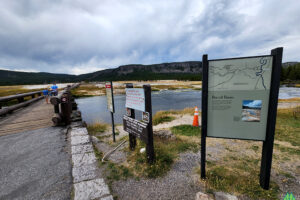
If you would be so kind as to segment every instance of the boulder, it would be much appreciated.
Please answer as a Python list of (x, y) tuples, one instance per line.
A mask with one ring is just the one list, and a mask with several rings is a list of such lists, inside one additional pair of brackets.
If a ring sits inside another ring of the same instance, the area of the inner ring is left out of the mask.
[(204, 193), (200, 192), (196, 193), (196, 195), (195, 200), (213, 200), (213, 198), (212, 198), (208, 195)]
[(215, 198), (217, 200), (237, 200), (239, 199), (235, 196), (227, 193), (221, 192), (214, 192)]

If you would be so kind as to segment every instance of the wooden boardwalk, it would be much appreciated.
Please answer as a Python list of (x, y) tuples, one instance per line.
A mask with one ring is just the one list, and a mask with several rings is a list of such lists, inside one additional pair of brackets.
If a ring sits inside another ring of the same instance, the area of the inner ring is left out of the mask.
[(13, 113), (1, 118), (0, 121), (0, 136), (16, 133), (39, 129), (42, 128), (49, 127), (53, 125), (53, 123), (51, 120), (54, 113), (54, 109), (52, 104), (46, 104), (45, 100), (43, 99), (37, 102), (30, 105), (29, 106), (13, 112)]

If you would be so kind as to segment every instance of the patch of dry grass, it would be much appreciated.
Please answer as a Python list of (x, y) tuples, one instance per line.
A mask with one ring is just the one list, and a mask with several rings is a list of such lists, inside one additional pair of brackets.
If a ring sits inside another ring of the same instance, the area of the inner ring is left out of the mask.
[(93, 84), (81, 84), (80, 86), (72, 90), (71, 91), (72, 95), (76, 98), (81, 97), (86, 97), (95, 96), (104, 95), (105, 93), (105, 89), (104, 87), (100, 88)]
[(159, 115), (186, 115), (184, 114), (194, 115), (194, 113), (195, 109), (193, 108), (185, 108), (181, 110), (175, 110), (171, 109), (173, 110), (161, 111), (159, 111), (157, 112), (161, 114)]
[(24, 93), (36, 91), (40, 91), (44, 89), (26, 89), (21, 86), (0, 86), (0, 97), (14, 95)]
[(283, 102), (287, 103), (292, 102), (300, 102), (300, 97), (294, 97), (296, 98), (284, 99), (279, 99), (278, 102)]
[(92, 135), (96, 135), (96, 134), (105, 132), (108, 128), (108, 124), (102, 123), (96, 122), (98, 123), (88, 124), (87, 129), (89, 134)]

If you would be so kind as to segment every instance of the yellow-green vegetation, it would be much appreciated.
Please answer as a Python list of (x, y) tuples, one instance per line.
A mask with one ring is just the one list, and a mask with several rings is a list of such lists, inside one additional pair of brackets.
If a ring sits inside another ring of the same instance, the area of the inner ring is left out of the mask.
[(0, 86), (0, 97), (19, 94), (24, 93), (26, 93), (36, 91), (40, 91), (44, 89), (26, 89), (21, 86)]
[(171, 128), (172, 132), (173, 133), (177, 135), (192, 136), (200, 136), (201, 134), (201, 129), (199, 127), (195, 127), (191, 125), (177, 125), (179, 126), (175, 126)]
[(185, 89), (190, 89), (195, 88), (191, 85), (178, 85), (174, 84), (176, 85), (154, 85), (150, 88), (153, 90), (153, 89), (156, 90), (170, 90)]
[[(40, 91), (44, 89), (26, 89), (21, 86), (0, 86), (0, 97), (8, 96), (13, 95), (25, 93), (37, 91)], [(2, 103), (2, 106), (10, 106), (18, 103), (19, 102), (15, 99), (8, 102)], [(30, 96), (24, 98), (25, 101), (32, 99), (32, 97)]]
[(81, 97), (87, 97), (103, 95), (105, 94), (105, 89), (104, 87), (100, 88), (93, 84), (81, 84), (80, 86), (76, 88), (71, 90), (72, 95), (76, 98)]
[(184, 108), (186, 109), (178, 110), (174, 110), (160, 111), (156, 112), (160, 114), (157, 115), (183, 115), (187, 114), (190, 115), (194, 115), (194, 110), (196, 109), (192, 108)]
[[(293, 116), (293, 109), (278, 109), (275, 137), (274, 152), (273, 156), (272, 171), (276, 172), (276, 177), (272, 176), (271, 181), (270, 190), (264, 190), (260, 187), (259, 182), (261, 151), (261, 143), (246, 141), (235, 141), (237, 147), (235, 146), (225, 147), (226, 152), (222, 152), (221, 159), (216, 161), (208, 160), (207, 163), (207, 178), (204, 182), (206, 185), (208, 191), (223, 191), (239, 195), (245, 195), (253, 199), (278, 199), (279, 193), (280, 192), (278, 184), (282, 183), (280, 176), (284, 177), (290, 181), (295, 181), (293, 174), (299, 173), (300, 168), (295, 167), (299, 164), (300, 156), (300, 121)], [(218, 139), (223, 146), (225, 144), (225, 140)], [(244, 148), (243, 152), (240, 148)]]
[(279, 109), (278, 112), (277, 116), (276, 129), (275, 140), (283, 141), (288, 142), (292, 145), (300, 149), (300, 122), (298, 117), (293, 116), (293, 113), (294, 109)]
[(173, 116), (171, 116), (163, 111), (158, 111), (153, 117), (152, 121), (154, 126), (155, 125), (156, 125), (161, 123), (173, 121), (175, 119), (177, 119)]
[(297, 102), (295, 103), (299, 102), (300, 104), (300, 98), (298, 97), (293, 97), (295, 98), (285, 99), (279, 99), (278, 102), (284, 102), (286, 103)]
[(96, 135), (96, 134), (105, 132), (108, 128), (108, 124), (100, 123), (99, 122), (92, 124), (88, 124), (87, 129), (89, 134), (92, 135)]
[(259, 182), (259, 160), (247, 157), (239, 158), (233, 157), (235, 158), (234, 162), (231, 157), (227, 159), (228, 161), (223, 164), (212, 162), (207, 162), (207, 178), (205, 182), (208, 190), (224, 191), (225, 192), (237, 194), (242, 194), (247, 196), (253, 199), (278, 199), (279, 189), (278, 185), (271, 181), (270, 190), (265, 190), (260, 187)]
[(170, 169), (176, 158), (178, 157), (179, 153), (184, 152), (189, 150), (193, 151), (197, 151), (199, 148), (199, 144), (195, 142), (185, 140), (181, 138), (177, 138), (173, 140), (163, 140), (159, 138), (155, 138), (154, 148), (155, 147), (156, 160), (154, 164), (150, 165), (147, 164), (147, 159), (145, 153), (140, 153), (141, 148), (145, 147), (145, 144), (137, 140), (137, 146), (135, 151), (128, 150), (129, 155), (127, 160), (128, 164), (128, 168), (132, 170), (134, 174), (138, 177), (146, 177), (153, 178), (165, 175)]

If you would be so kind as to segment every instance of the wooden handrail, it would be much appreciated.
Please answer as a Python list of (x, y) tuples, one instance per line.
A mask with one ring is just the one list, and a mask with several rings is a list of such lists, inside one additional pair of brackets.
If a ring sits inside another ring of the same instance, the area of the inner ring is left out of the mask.
[(43, 98), (44, 98), (43, 96), (39, 96), (39, 97), (31, 99), (27, 101), (14, 105), (1, 109), (0, 110), (0, 116), (3, 115), (8, 114), (6, 113), (11, 113), (13, 111), (26, 106), (30, 104)]
[(0, 97), (0, 102), (7, 102), (11, 100), (23, 98), (28, 96), (32, 96), (36, 94), (38, 94), (40, 96), (42, 93), (42, 91), (34, 91), (36, 92), (31, 92), (19, 94), (13, 95), (2, 97)]

